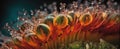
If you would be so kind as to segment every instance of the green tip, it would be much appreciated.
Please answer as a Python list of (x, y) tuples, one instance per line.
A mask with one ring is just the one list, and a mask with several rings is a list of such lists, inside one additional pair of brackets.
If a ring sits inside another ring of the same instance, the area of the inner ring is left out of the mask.
[(60, 16), (56, 18), (58, 19), (55, 21), (59, 24), (62, 24), (64, 20), (64, 16)]
[(76, 14), (72, 13), (69, 13), (69, 14), (74, 20), (74, 15)]
[(50, 18), (46, 18), (44, 22), (45, 24), (52, 23), (53, 25), (53, 18), (52, 17)]
[[(90, 18), (89, 16), (91, 16), (89, 14), (85, 14), (82, 20), (84, 21), (84, 22), (88, 20), (89, 22)], [(86, 19), (87, 18), (89, 19)]]
[(45, 24), (41, 24), (37, 27), (36, 32), (37, 30), (37, 34), (42, 34), (42, 33), (46, 35), (47, 37), (50, 32), (49, 27), (49, 26)]

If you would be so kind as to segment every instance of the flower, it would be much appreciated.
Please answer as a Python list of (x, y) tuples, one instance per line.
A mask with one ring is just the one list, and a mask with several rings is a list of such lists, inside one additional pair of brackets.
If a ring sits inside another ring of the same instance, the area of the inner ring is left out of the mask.
[[(101, 8), (96, 6), (91, 8), (92, 7), (87, 6), (86, 9), (81, 10), (81, 8), (77, 6), (74, 7), (74, 3), (76, 5), (77, 1), (76, 3), (75, 1), (71, 7), (73, 9), (68, 9), (62, 6), (63, 5), (61, 2), (60, 12), (56, 11), (54, 11), (50, 14), (46, 13), (48, 12), (42, 11), (36, 12), (37, 14), (37, 16), (33, 14), (32, 18), (20, 18), (23, 19), (23, 23), (19, 28), (18, 30), (15, 30), (11, 27), (7, 25), (6, 27), (7, 27), (11, 34), (12, 38), (10, 41), (6, 41), (5, 44), (8, 49), (10, 48), (15, 49), (116, 49), (116, 47), (109, 43), (107, 42), (112, 41), (114, 41), (119, 39), (119, 35), (118, 33), (119, 29), (116, 27), (120, 26), (120, 16), (116, 10), (113, 11), (115, 12), (109, 12), (110, 11), (112, 11), (108, 8), (107, 7), (108, 11), (107, 10)], [(114, 37), (112, 36), (117, 35)], [(110, 35), (113, 34), (115, 35)], [(104, 41), (105, 40), (107, 41)]]

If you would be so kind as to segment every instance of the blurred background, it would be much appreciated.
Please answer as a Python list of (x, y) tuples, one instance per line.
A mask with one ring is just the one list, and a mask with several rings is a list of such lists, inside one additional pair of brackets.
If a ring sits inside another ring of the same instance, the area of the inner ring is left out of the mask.
[(58, 5), (60, 2), (71, 3), (72, 1), (76, 1), (74, 0), (0, 0), (0, 5), (1, 3), (0, 8), (1, 8), (0, 11), (1, 12), (0, 15), (0, 32), (5, 35), (9, 36), (9, 33), (5, 30), (3, 29), (3, 25), (4, 26), (6, 22), (11, 23), (12, 21), (16, 21), (18, 16), (18, 11), (22, 11), (23, 9), (28, 10), (33, 10), (38, 9), (44, 5), (47, 4), (52, 4), (53, 2), (57, 2)]

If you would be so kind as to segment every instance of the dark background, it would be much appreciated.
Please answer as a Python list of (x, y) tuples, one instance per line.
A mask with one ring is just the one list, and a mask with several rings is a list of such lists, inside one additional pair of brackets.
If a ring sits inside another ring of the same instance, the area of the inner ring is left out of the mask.
[[(78, 1), (76, 0), (0, 0), (0, 32), (1, 30), (4, 35), (8, 35), (8, 31), (7, 33), (4, 29), (3, 31), (3, 26), (4, 26), (6, 22), (11, 22), (17, 20), (18, 14), (17, 15), (18, 11), (19, 11), (24, 8), (24, 9), (31, 10), (32, 8), (32, 10), (36, 9), (40, 9), (38, 8), (45, 3), (48, 4), (50, 4), (54, 2), (57, 2), (58, 5), (60, 2), (68, 3), (72, 3), (74, 1)], [(119, 3), (120, 3), (119, 0), (114, 0), (117, 1)], [(85, 0), (81, 0), (83, 1)], [(106, 1), (108, 0), (104, 0)]]
[(50, 4), (54, 2), (57, 2), (59, 4), (61, 2), (67, 3), (71, 3), (72, 1), (76, 1), (74, 0), (0, 0), (0, 32), (1, 30), (4, 35), (8, 35), (8, 32), (7, 31), (3, 29), (3, 27), (7, 21), (8, 22), (16, 21), (18, 16), (17, 14), (18, 12), (19, 11), (24, 8), (24, 9), (29, 10), (39, 9), (41, 5), (45, 4), (43, 3)]

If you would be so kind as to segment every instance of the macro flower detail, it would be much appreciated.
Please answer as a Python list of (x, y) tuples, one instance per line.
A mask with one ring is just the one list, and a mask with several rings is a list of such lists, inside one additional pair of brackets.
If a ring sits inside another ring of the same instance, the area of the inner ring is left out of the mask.
[[(83, 6), (82, 5), (78, 6), (77, 3), (78, 2), (73, 2), (73, 4), (71, 4), (70, 8), (65, 8), (65, 3), (61, 4), (60, 11), (58, 11), (54, 9), (53, 10), (51, 13), (46, 13), (48, 12), (37, 10), (34, 15), (30, 15), (31, 17), (32, 18), (20, 17), (19, 16), (19, 21), (22, 21), (22, 24), (18, 26), (18, 29), (16, 30), (11, 26), (8, 25), (10, 24), (6, 24), (5, 28), (7, 28), (11, 35), (11, 38), (4, 42), (2, 48), (3, 49), (117, 49), (118, 45), (117, 46), (112, 43), (117, 42), (118, 42), (120, 38), (119, 36), (120, 22), (120, 15), (117, 10), (113, 9), (113, 10), (108, 9), (110, 8), (102, 9), (101, 5), (89, 6), (85, 5), (87, 6), (83, 8)], [(27, 16), (26, 14), (25, 16)]]

